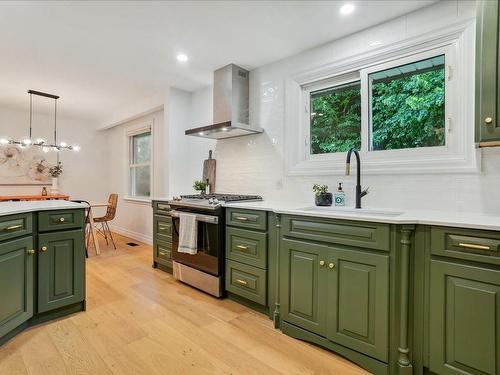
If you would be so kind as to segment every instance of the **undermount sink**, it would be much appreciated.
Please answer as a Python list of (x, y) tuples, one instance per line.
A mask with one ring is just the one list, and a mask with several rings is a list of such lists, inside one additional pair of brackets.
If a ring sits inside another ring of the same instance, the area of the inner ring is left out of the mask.
[(393, 217), (400, 216), (403, 212), (394, 211), (390, 211), (371, 209), (363, 209), (347, 208), (335, 206), (328, 207), (322, 206), (309, 206), (311, 207), (300, 208), (297, 210), (304, 211), (317, 212), (322, 213), (343, 214), (350, 215), (354, 214), (359, 215), (385, 216), (389, 217)]

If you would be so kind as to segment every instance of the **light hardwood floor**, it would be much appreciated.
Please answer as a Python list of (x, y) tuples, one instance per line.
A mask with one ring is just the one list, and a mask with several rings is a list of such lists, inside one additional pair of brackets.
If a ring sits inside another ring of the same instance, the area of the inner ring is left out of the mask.
[(348, 361), (332, 353), (301, 341), (290, 338), (273, 328), (272, 322), (265, 316), (229, 300), (219, 300), (173, 280), (171, 276), (161, 271), (152, 269), (152, 251), (150, 246), (142, 244), (136, 247), (127, 246), (128, 238), (116, 235), (118, 251), (102, 243), (102, 252), (100, 256), (91, 255), (87, 263), (87, 311), (28, 329), (0, 348), (0, 375), (32, 374), (37, 375), (78, 374), (106, 375), (145, 374), (260, 374), (342, 374), (351, 375), (368, 373)]

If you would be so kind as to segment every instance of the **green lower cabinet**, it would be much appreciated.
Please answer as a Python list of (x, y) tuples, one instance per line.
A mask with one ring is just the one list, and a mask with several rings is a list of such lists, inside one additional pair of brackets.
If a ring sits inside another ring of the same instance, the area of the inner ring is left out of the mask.
[(430, 319), (429, 330), (430, 334), (429, 347), (430, 370), (435, 373), (445, 375), (481, 374), (496, 375), (500, 374), (500, 270), (478, 267), (443, 261), (431, 260), (430, 277)]
[(321, 336), (326, 336), (326, 303), (328, 275), (324, 269), (329, 248), (330, 247), (282, 238), (280, 248), (280, 287), (282, 319)]
[(31, 318), (33, 315), (33, 270), (34, 262), (33, 239), (30, 235), (29, 237), (3, 242), (0, 247), (0, 338)]
[(389, 257), (385, 255), (373, 254), (359, 251), (334, 248), (330, 252), (328, 267), (327, 328), (327, 338), (335, 342), (385, 362), (388, 358), (388, 310), (389, 288)]
[(44, 312), (83, 301), (84, 297), (85, 252), (84, 247), (84, 239), (82, 230), (76, 230), (72, 231), (39, 234), (38, 278), (38, 313)]
[(308, 331), (327, 338), (331, 341), (384, 362), (388, 361), (389, 260), (389, 256), (384, 254), (375, 254), (366, 252), (287, 239), (282, 239), (280, 250), (280, 287), (282, 319)]

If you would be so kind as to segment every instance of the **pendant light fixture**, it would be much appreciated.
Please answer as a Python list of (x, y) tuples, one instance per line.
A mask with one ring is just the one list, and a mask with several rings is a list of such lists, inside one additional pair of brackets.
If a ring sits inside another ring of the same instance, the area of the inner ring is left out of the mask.
[[(17, 140), (4, 138), (0, 138), (0, 145), (15, 145), (21, 148), (38, 147), (44, 152), (48, 152), (53, 151), (57, 152), (66, 150), (78, 152), (81, 148), (77, 145), (69, 145), (65, 142), (58, 143), (57, 132), (57, 100), (59, 96), (38, 91), (32, 90), (28, 90), (29, 98), (29, 136), (21, 140)], [(32, 135), (33, 102), (33, 101), (33, 95), (49, 98), (54, 100), (54, 130), (53, 132), (54, 136), (53, 143), (48, 143), (45, 139), (40, 138), (33, 140)]]

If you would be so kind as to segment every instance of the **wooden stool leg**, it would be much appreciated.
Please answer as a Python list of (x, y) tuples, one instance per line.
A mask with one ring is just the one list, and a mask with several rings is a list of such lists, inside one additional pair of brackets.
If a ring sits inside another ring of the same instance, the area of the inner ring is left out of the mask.
[(108, 232), (112, 243), (115, 250), (117, 249), (115, 244), (114, 239), (112, 235), (112, 233), (109, 227), (108, 222), (105, 222), (106, 226)]

